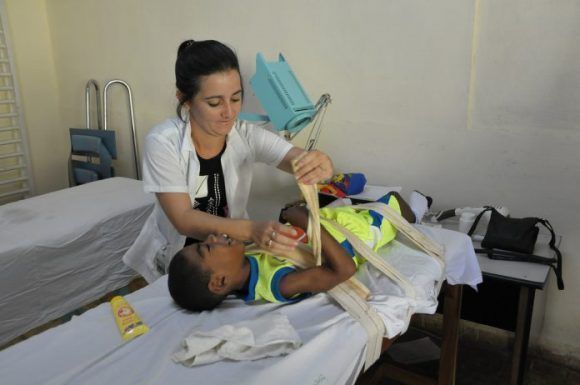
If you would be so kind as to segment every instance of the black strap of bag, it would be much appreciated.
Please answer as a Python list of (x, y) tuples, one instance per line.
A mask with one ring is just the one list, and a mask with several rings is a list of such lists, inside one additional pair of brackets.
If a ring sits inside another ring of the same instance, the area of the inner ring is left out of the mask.
[[(558, 289), (563, 291), (564, 285), (562, 275), (562, 256), (560, 251), (556, 245), (556, 236), (552, 226), (548, 220), (541, 218), (522, 218), (521, 220), (517, 219), (511, 219), (523, 228), (535, 227), (527, 234), (517, 233), (526, 238), (521, 240), (522, 242), (535, 244), (535, 240), (537, 236), (537, 223), (544, 225), (550, 232), (551, 236), (549, 247), (556, 253), (556, 258), (548, 258), (535, 255), (530, 252), (522, 252), (519, 250), (511, 250), (485, 246), (491, 242), (487, 233), (482, 242), (483, 249), (475, 249), (475, 253), (481, 253), (485, 254), (491, 259), (517, 261), (522, 261), (547, 265), (553, 269), (556, 276)], [(478, 215), (467, 234), (471, 236), (475, 230), (481, 218), (485, 212), (492, 211), (492, 215), (499, 215), (503, 217), (496, 209), (490, 206), (486, 206)], [(517, 239), (513, 242), (517, 245)]]
[(556, 245), (556, 238), (555, 233), (551, 224), (547, 219), (541, 218), (537, 218), (539, 223), (543, 225), (550, 231), (551, 235), (551, 239), (549, 243), (550, 248), (556, 253), (556, 266), (552, 265), (550, 266), (553, 268), (557, 278), (557, 284), (559, 290), (564, 290), (564, 284), (562, 276), (562, 255), (560, 251)]

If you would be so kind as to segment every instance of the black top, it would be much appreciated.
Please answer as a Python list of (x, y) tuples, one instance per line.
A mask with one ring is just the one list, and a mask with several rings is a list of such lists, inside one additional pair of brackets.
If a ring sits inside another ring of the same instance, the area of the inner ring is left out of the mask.
[[(224, 147), (220, 153), (214, 157), (209, 159), (204, 159), (198, 153), (198, 157), (200, 164), (200, 170), (199, 177), (203, 181), (199, 186), (200, 191), (207, 191), (207, 195), (195, 198), (193, 204), (193, 208), (216, 216), (224, 217), (228, 217), (228, 209), (223, 171), (221, 162), (221, 158), (226, 148), (225, 144)], [(186, 246), (193, 243), (199, 242), (199, 240), (187, 237)]]

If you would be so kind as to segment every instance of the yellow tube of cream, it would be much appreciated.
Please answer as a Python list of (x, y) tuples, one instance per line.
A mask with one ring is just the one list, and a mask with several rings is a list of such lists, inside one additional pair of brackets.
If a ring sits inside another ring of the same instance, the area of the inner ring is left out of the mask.
[(138, 315), (127, 301), (121, 296), (115, 296), (110, 301), (115, 319), (117, 325), (124, 341), (127, 341), (149, 331), (149, 329), (142, 321)]

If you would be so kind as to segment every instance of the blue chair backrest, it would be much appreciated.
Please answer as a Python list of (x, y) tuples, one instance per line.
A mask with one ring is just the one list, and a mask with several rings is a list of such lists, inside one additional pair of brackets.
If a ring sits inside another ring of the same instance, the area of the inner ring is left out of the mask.
[(80, 129), (70, 128), (71, 150), (71, 168), (74, 185), (78, 185), (114, 176), (114, 170), (112, 166), (112, 160), (117, 158), (115, 131), (109, 131), (89, 129)]

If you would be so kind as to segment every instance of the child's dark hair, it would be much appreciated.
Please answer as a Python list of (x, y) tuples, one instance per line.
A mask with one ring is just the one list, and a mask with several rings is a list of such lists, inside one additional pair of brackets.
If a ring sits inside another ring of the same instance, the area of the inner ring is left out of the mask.
[(209, 75), (234, 69), (239, 73), (241, 82), (241, 75), (238, 60), (236, 55), (232, 49), (220, 42), (213, 40), (198, 41), (188, 40), (180, 44), (175, 67), (176, 86), (180, 93), (177, 109), (177, 114), (180, 119), (184, 120), (181, 113), (182, 107), (186, 102), (190, 100), (199, 92), (200, 86), (200, 77)]
[(201, 265), (187, 258), (182, 248), (173, 258), (170, 263), (168, 271), (168, 288), (171, 296), (176, 303), (181, 307), (190, 311), (199, 312), (205, 310), (211, 310), (218, 306), (223, 300), (225, 296), (212, 293), (208, 288), (208, 284), (211, 276), (211, 272), (203, 269)]

